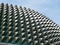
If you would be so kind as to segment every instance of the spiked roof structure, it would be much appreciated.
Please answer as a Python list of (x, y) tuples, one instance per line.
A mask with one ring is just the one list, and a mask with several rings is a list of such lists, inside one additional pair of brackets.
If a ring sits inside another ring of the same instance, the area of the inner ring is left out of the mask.
[(56, 45), (56, 44), (59, 45), (60, 43), (60, 27), (55, 23), (51, 20), (42, 14), (39, 13), (35, 11), (28, 8), (28, 9), (24, 7), (20, 7), (22, 6), (18, 7), (16, 4), (16, 6), (5, 4), (1, 3), (3, 4), (0, 4), (0, 44), (3, 43), (5, 44), (6, 42), (6, 45), (9, 44), (7, 45), (12, 44), (16, 45), (14, 44), (19, 45), (53, 45), (51, 44)]

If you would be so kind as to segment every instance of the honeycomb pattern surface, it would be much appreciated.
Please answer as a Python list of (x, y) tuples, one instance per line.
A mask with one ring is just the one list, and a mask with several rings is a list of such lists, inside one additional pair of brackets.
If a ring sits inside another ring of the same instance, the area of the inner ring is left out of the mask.
[(28, 9), (24, 7), (19, 6), (19, 8), (16, 4), (14, 7), (11, 3), (11, 5), (1, 3), (0, 6), (0, 42), (7, 43), (15, 44), (20, 45), (60, 45), (60, 27), (55, 23), (47, 17), (33, 10), (32, 11), (29, 7)]

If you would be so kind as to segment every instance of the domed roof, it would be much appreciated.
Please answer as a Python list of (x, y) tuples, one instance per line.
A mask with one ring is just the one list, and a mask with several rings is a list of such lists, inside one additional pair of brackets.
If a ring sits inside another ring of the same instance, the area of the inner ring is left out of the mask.
[(60, 27), (55, 23), (47, 17), (42, 14), (39, 13), (33, 10), (32, 11), (29, 7), (28, 9), (24, 7), (20, 7), (22, 6), (18, 7), (16, 4), (16, 6), (5, 4), (1, 3), (3, 4), (0, 4), (0, 42), (3, 43), (7, 43), (21, 45), (50, 45), (54, 44), (57, 45), (55, 44), (59, 45), (60, 43)]

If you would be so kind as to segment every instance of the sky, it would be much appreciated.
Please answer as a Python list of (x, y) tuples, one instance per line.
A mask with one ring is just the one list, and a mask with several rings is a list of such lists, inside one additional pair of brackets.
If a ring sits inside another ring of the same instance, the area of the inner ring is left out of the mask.
[(60, 26), (60, 0), (0, 0), (0, 3), (6, 3), (4, 4), (8, 3), (10, 5), (11, 4), (21, 6), (29, 8), (39, 12), (40, 13), (41, 13), (46, 16), (50, 18), (52, 20), (57, 24)]

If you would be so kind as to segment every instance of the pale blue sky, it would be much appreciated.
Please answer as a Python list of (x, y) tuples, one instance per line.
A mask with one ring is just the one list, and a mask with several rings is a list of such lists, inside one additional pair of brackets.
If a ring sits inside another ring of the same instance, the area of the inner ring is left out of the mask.
[(16, 5), (20, 6), (19, 5), (24, 7), (25, 5), (25, 7), (33, 9), (45, 15), (51, 19), (56, 23), (59, 25), (60, 25), (60, 0), (0, 0), (0, 3), (4, 3), (7, 4), (5, 3)]

